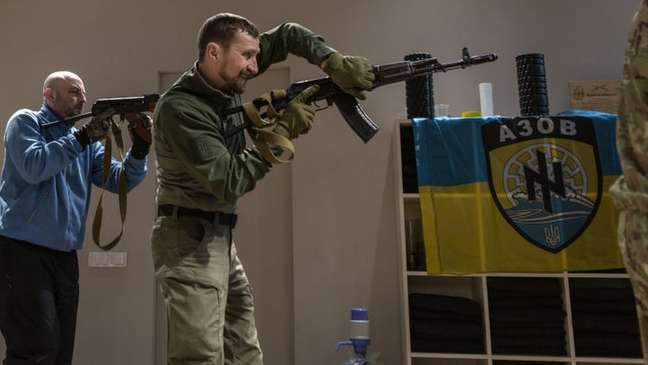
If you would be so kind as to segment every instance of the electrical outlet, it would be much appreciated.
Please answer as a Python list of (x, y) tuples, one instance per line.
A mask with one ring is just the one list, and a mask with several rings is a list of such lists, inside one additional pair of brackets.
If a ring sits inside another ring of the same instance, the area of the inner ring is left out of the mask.
[(127, 265), (127, 253), (125, 252), (109, 252), (109, 263), (111, 267), (126, 267)]
[(127, 267), (127, 252), (89, 252), (88, 261), (88, 267)]

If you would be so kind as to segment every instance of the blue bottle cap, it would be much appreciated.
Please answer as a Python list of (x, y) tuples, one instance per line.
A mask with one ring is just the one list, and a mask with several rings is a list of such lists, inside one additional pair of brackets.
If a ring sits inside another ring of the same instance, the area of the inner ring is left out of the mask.
[(368, 315), (368, 310), (365, 308), (352, 308), (351, 313), (351, 320), (355, 320), (362, 321), (362, 320), (367, 321), (369, 320)]

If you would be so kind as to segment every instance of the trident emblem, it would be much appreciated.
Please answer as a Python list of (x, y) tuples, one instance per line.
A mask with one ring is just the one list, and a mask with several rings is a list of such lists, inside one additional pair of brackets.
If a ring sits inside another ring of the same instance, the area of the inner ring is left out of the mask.
[(545, 239), (548, 245), (553, 246), (557, 245), (560, 241), (560, 228), (556, 225), (550, 225), (549, 227), (545, 227), (544, 230), (545, 235)]

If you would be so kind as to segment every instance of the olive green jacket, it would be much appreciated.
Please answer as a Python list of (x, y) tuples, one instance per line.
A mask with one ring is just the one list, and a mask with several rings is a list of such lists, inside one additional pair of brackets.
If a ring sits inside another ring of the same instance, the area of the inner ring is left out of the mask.
[[(235, 212), (238, 198), (255, 187), (256, 183), (270, 170), (271, 166), (254, 147), (246, 147), (243, 132), (228, 138), (224, 137), (244, 122), (242, 114), (222, 116), (223, 109), (241, 105), (241, 96), (235, 93), (226, 93), (211, 87), (201, 75), (196, 63), (190, 70), (186, 71), (161, 98), (154, 113), (154, 143), (157, 159), (157, 175), (158, 185), (156, 197), (157, 204), (169, 204), (208, 211)], [(260, 35), (260, 52), (257, 58), (260, 74), (272, 64), (285, 60), (289, 53), (302, 57), (317, 65), (334, 50), (326, 45), (321, 37), (296, 23), (285, 23)]]

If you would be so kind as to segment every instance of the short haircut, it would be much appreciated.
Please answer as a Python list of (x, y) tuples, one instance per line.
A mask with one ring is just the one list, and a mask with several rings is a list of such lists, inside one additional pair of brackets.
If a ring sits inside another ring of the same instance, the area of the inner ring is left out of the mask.
[(239, 32), (244, 32), (256, 38), (259, 36), (259, 32), (255, 25), (247, 19), (238, 15), (227, 13), (221, 13), (212, 16), (205, 21), (201, 27), (198, 34), (198, 40), (199, 60), (203, 59), (206, 49), (208, 43), (214, 42), (219, 44), (226, 48), (228, 48), (235, 34)]
[(43, 94), (47, 88), (54, 88), (60, 81), (69, 80), (77, 80), (81, 81), (81, 78), (77, 75), (69, 71), (56, 71), (47, 76), (43, 84)]

